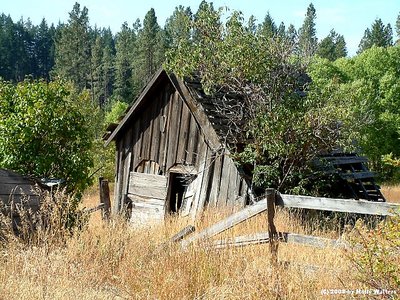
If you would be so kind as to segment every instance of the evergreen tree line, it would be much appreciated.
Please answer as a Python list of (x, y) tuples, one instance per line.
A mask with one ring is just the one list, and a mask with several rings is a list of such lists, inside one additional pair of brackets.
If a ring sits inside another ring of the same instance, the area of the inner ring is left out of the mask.
[[(45, 19), (38, 25), (33, 25), (30, 20), (20, 20), (16, 23), (8, 16), (3, 13), (0, 17), (0, 77), (15, 82), (22, 81), (27, 75), (36, 78), (43, 78), (48, 81), (59, 77), (71, 81), (78, 91), (89, 89), (93, 102), (103, 108), (115, 100), (131, 103), (154, 72), (164, 62), (166, 51), (182, 46), (182, 40), (196, 40), (196, 33), (191, 30), (190, 23), (212, 4), (202, 1), (196, 14), (188, 7), (178, 6), (162, 28), (158, 23), (155, 10), (151, 8), (142, 21), (138, 19), (131, 25), (126, 22), (122, 24), (120, 31), (114, 35), (109, 28), (92, 27), (89, 23), (89, 10), (76, 2), (70, 14), (68, 22), (48, 25)], [(292, 43), (293, 53), (303, 58), (309, 58), (316, 55), (333, 61), (348, 54), (344, 37), (332, 29), (328, 36), (318, 42), (315, 25), (317, 15), (314, 6), (310, 3), (302, 26), (297, 29), (291, 24), (287, 27), (282, 21), (278, 26), (269, 13), (259, 25), (252, 16), (248, 22), (249, 29), (267, 38), (286, 38)], [(390, 24), (384, 25), (381, 19), (376, 19), (370, 28), (366, 29), (360, 43), (358, 53), (362, 52), (374, 45), (384, 47), (393, 46), (393, 32)], [(397, 35), (400, 35), (400, 14), (395, 25)]]

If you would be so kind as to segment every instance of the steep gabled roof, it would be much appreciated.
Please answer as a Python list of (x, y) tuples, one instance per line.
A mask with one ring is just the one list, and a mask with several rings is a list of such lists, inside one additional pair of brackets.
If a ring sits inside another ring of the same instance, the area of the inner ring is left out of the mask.
[(200, 126), (200, 130), (205, 134), (207, 144), (213, 149), (216, 150), (227, 143), (231, 143), (235, 132), (233, 132), (229, 117), (229, 108), (233, 109), (233, 103), (238, 101), (238, 97), (234, 95), (229, 95), (221, 93), (217, 93), (213, 95), (206, 95), (201, 85), (200, 79), (196, 77), (181, 79), (172, 73), (168, 75), (164, 69), (160, 68), (154, 75), (142, 91), (137, 99), (127, 111), (125, 115), (118, 125), (109, 127), (110, 131), (104, 138), (106, 141), (105, 145), (107, 145), (116, 138), (119, 133), (125, 128), (136, 115), (140, 108), (144, 106), (150, 99), (149, 95), (152, 93), (164, 83), (169, 80), (174, 87), (178, 92)]

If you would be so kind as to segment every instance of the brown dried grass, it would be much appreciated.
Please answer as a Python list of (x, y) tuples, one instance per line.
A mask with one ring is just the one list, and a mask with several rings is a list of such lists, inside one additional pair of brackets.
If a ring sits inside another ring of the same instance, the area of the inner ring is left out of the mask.
[[(159, 245), (191, 222), (187, 219), (170, 217), (165, 223), (137, 229), (130, 227), (123, 220), (113, 219), (108, 223), (104, 223), (101, 219), (99, 211), (91, 215), (88, 226), (78, 233), (67, 237), (65, 245), (55, 245), (51, 248), (24, 244), (15, 240), (0, 246), (0, 299), (275, 299), (320, 299), (322, 289), (351, 289), (362, 288), (352, 276), (351, 266), (342, 250), (332, 249), (316, 249), (311, 247), (289, 244), (279, 244), (279, 261), (286, 263), (273, 268), (270, 262), (270, 252), (268, 244), (238, 248), (229, 248), (221, 250), (213, 250), (202, 247), (191, 247), (186, 251), (181, 249), (175, 244), (157, 252)], [(266, 215), (259, 215), (216, 237), (221, 238), (266, 231)], [(297, 220), (284, 211), (278, 211), (276, 224), (279, 230), (286, 230), (299, 233), (307, 231)], [(208, 210), (195, 225), (198, 231), (213, 224), (232, 212), (226, 211)], [(85, 196), (83, 206), (90, 207), (97, 205), (98, 198), (95, 190)], [(331, 237), (338, 234), (330, 232), (318, 232)], [(345, 294), (334, 299), (346, 298)]]
[(388, 202), (397, 203), (399, 203), (400, 205), (400, 185), (396, 184), (398, 185), (383, 185), (381, 188), (381, 190), (383, 194)]

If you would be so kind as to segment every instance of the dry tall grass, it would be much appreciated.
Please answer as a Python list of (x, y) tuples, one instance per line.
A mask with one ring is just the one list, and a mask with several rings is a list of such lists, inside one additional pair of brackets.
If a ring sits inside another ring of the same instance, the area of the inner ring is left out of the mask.
[(400, 185), (383, 185), (381, 189), (382, 192), (388, 202), (399, 203), (400, 203)]
[[(321, 289), (348, 289), (352, 290), (364, 288), (353, 276), (352, 269), (344, 251), (336, 249), (318, 249), (306, 246), (283, 244), (279, 244), (279, 261), (286, 262), (274, 268), (270, 264), (269, 245), (263, 245), (213, 250), (202, 247), (192, 247), (185, 251), (174, 244), (158, 252), (157, 247), (183, 227), (189, 224), (189, 220), (185, 219), (170, 218), (165, 224), (154, 225), (148, 228), (134, 229), (121, 220), (113, 219), (108, 224), (101, 222), (100, 211), (92, 215), (88, 226), (71, 236), (67, 236), (65, 245), (55, 243), (52, 247), (35, 246), (16, 240), (0, 246), (0, 299), (280, 299), (322, 299)], [(248, 233), (267, 231), (266, 215), (260, 215), (217, 237), (222, 238)], [(278, 230), (302, 233), (307, 230), (285, 211), (278, 211), (276, 223)], [(229, 213), (210, 210), (195, 224), (198, 231), (213, 224)], [(94, 206), (98, 201), (97, 195), (91, 194), (85, 200), (85, 206)], [(330, 237), (337, 236), (337, 232), (320, 233)], [(348, 295), (336, 295), (335, 299), (348, 298)]]

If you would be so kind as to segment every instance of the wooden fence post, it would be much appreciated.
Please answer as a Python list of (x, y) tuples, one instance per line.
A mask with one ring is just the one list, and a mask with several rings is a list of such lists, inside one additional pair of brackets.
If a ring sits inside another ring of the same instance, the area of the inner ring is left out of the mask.
[(104, 206), (102, 210), (102, 218), (106, 220), (109, 219), (110, 213), (111, 202), (110, 201), (110, 196), (108, 180), (103, 179), (103, 177), (99, 177), (100, 200), (100, 203), (105, 205)]
[(271, 262), (273, 265), (277, 265), (278, 259), (277, 260), (278, 242), (278, 235), (275, 224), (274, 225), (275, 207), (275, 189), (271, 188), (267, 188), (266, 190), (267, 206), (268, 231), (270, 242), (271, 258)]

